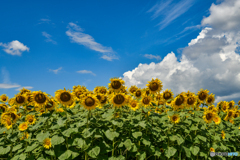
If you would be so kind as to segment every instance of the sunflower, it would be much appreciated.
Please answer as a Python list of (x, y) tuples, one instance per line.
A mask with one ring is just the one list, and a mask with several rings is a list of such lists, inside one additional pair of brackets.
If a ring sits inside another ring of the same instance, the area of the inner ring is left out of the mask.
[(66, 90), (64, 86), (64, 90), (59, 90), (55, 92), (55, 96), (60, 103), (67, 106), (67, 105), (71, 105), (74, 100), (73, 95), (73, 94)]
[(139, 105), (138, 101), (133, 99), (131, 99), (128, 106), (133, 110), (136, 111), (138, 109), (139, 109), (140, 106)]
[(208, 92), (210, 92), (206, 89), (207, 90), (200, 89), (200, 91), (198, 91), (198, 95), (197, 93), (198, 98), (200, 101), (200, 103), (204, 103), (207, 97), (208, 97)]
[(112, 78), (110, 79), (111, 83), (108, 84), (108, 88), (109, 86), (110, 90), (113, 90), (115, 92), (119, 92), (121, 88), (122, 88), (125, 83), (122, 79), (118, 78)]
[(56, 112), (64, 112), (63, 108), (58, 108), (57, 107)]
[(195, 93), (194, 92), (190, 92), (189, 89), (187, 93), (185, 91), (184, 94), (188, 97), (194, 95), (195, 97)]
[(127, 105), (128, 100), (129, 96), (128, 96), (123, 93), (115, 93), (117, 94), (112, 94), (114, 95), (110, 96), (111, 98), (110, 99), (111, 104), (112, 103), (114, 107), (121, 107), (125, 105)]
[(30, 92), (28, 92), (24, 94), (27, 99), (28, 104), (30, 105), (34, 105), (34, 98), (32, 93)]
[(211, 123), (214, 118), (216, 117), (216, 113), (212, 112), (211, 110), (207, 110), (204, 114), (203, 119), (204, 119), (206, 123)]
[(224, 138), (225, 140), (225, 135), (226, 135), (224, 131), (222, 129), (221, 135), (223, 140)]
[(35, 91), (31, 94), (33, 94), (34, 106), (37, 107), (43, 107), (47, 105), (49, 100), (49, 98), (45, 92), (39, 91)]
[(25, 95), (17, 94), (16, 96), (15, 94), (14, 100), (14, 104), (18, 106), (19, 107), (25, 104), (26, 102), (27, 104), (27, 97), (26, 99)]
[(52, 144), (51, 143), (51, 138), (46, 138), (45, 140), (44, 138), (43, 144), (44, 148), (48, 149), (51, 148)]
[(57, 102), (53, 99), (55, 98), (50, 98), (47, 105), (45, 106), (46, 110), (50, 111), (54, 110), (57, 105)]
[(191, 95), (187, 96), (186, 102), (187, 108), (193, 107), (191, 108), (193, 108), (195, 104), (196, 106), (197, 102), (197, 96), (193, 95), (195, 94), (189, 94)]
[(29, 135), (28, 132), (24, 132), (23, 135), (20, 140), (28, 139)]
[(88, 95), (84, 97), (82, 101), (80, 102), (82, 106), (83, 105), (85, 109), (90, 110), (94, 109), (99, 105), (99, 101), (96, 96), (97, 95), (89, 94)]
[(70, 109), (75, 107), (76, 106), (76, 102), (74, 101), (73, 100), (72, 104), (71, 104), (66, 107)]
[(234, 107), (235, 102), (233, 100), (229, 102), (228, 105), (228, 109), (233, 109)]
[(26, 130), (28, 127), (28, 123), (26, 122), (24, 122), (19, 125), (19, 130), (22, 131)]
[(221, 105), (221, 110), (226, 113), (228, 110), (228, 102), (224, 101)]
[(150, 84), (146, 84), (146, 85), (152, 94), (156, 93), (161, 91), (163, 86), (161, 81), (157, 78), (154, 80), (152, 77), (152, 80), (147, 82)]
[(221, 119), (219, 116), (215, 116), (213, 119), (214, 122), (216, 122), (214, 123), (218, 125), (219, 123), (220, 125)]
[(134, 92), (139, 88), (135, 85), (134, 85), (129, 88), (129, 92), (132, 96), (134, 93)]
[(150, 89), (148, 88), (143, 88), (142, 90), (142, 94), (149, 95), (150, 93)]
[(234, 120), (232, 119), (228, 121), (231, 123), (234, 124)]
[(163, 97), (164, 102), (166, 102), (171, 99), (174, 99), (173, 95), (174, 95), (172, 91), (171, 92), (171, 88), (170, 90), (166, 89), (162, 94), (162, 99)]
[(226, 118), (225, 116), (224, 120), (227, 121), (232, 118), (235, 113), (233, 110), (228, 110), (227, 113)]
[(9, 98), (6, 94), (2, 94), (0, 97), (0, 101), (4, 102), (5, 104), (7, 102)]
[(145, 93), (142, 97), (142, 99), (140, 101), (142, 106), (146, 107), (145, 108), (151, 105), (152, 100), (153, 101), (151, 96), (146, 94)]
[(140, 99), (142, 95), (142, 91), (141, 88), (139, 88), (133, 93), (134, 94), (132, 95), (138, 99)]
[(6, 128), (8, 129), (12, 128), (13, 124), (11, 119), (5, 119), (3, 123)]
[(20, 91), (20, 93), (18, 94), (22, 95), (26, 93), (31, 92), (30, 90), (26, 89), (23, 87)]
[(171, 122), (177, 124), (175, 123), (179, 123), (180, 119), (179, 115), (177, 114), (175, 114), (171, 116), (168, 116), (171, 121)]
[(211, 93), (206, 99), (206, 104), (208, 105), (212, 105), (214, 103), (215, 99), (214, 94)]
[(14, 105), (15, 101), (15, 98), (13, 97), (14, 98), (10, 98), (8, 101), (8, 103), (10, 106)]
[(235, 112), (233, 116), (233, 118), (235, 118), (239, 117), (239, 113)]
[(215, 152), (215, 149), (211, 147), (210, 150), (210, 152)]
[(99, 108), (101, 108), (106, 104), (108, 103), (108, 99), (107, 95), (101, 95), (100, 105)]
[(82, 95), (86, 92), (88, 91), (84, 88), (80, 87), (76, 87), (75, 89), (74, 87), (74, 91), (72, 93), (75, 100), (80, 101), (81, 97), (81, 95)]
[(16, 122), (19, 118), (19, 117), (16, 112), (14, 112), (10, 111), (9, 113), (9, 111), (7, 112), (2, 113), (1, 118), (1, 122), (4, 122), (4, 120), (8, 119), (12, 121), (13, 123), (17, 123)]
[(221, 101), (217, 103), (216, 107), (219, 107), (220, 110), (223, 103), (223, 101)]
[(182, 94), (177, 95), (177, 97), (175, 97), (175, 99), (171, 102), (171, 106), (172, 106), (174, 110), (183, 109), (184, 107), (185, 102), (186, 104), (186, 99), (187, 99), (186, 95), (185, 95), (181, 93)]
[(25, 121), (29, 124), (31, 125), (35, 124), (36, 120), (35, 115), (28, 115), (25, 117)]
[(3, 113), (4, 112), (7, 111), (8, 107), (6, 104), (0, 104), (0, 111), (1, 109)]

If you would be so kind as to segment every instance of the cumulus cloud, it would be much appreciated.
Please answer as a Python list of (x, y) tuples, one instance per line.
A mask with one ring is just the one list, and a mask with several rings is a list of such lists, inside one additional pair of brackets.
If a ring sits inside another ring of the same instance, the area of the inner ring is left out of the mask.
[(160, 16), (160, 15), (164, 15), (164, 19), (159, 23), (157, 24), (160, 26), (159, 30), (161, 30), (168, 26), (171, 22), (183, 14), (193, 5), (194, 1), (192, 0), (183, 0), (179, 2), (176, 4), (169, 4), (173, 1), (171, 0), (169, 1), (161, 1), (161, 3), (157, 2), (157, 4), (156, 4), (149, 10), (146, 12), (154, 12), (153, 16), (152, 14), (152, 19), (154, 19)]
[(97, 75), (95, 74), (91, 71), (85, 70), (79, 70), (81, 71), (77, 71), (77, 73), (84, 74), (91, 74), (95, 76)]
[(161, 57), (157, 55), (157, 56), (150, 54), (146, 54), (143, 56), (149, 59), (154, 59), (161, 60)]
[(54, 72), (56, 75), (62, 68), (63, 67), (59, 67), (59, 68), (55, 70), (49, 69), (50, 72)]
[[(153, 78), (159, 78), (163, 83), (163, 90), (170, 89), (173, 91), (175, 96), (180, 93), (190, 91), (197, 93), (201, 88), (208, 89), (211, 93), (215, 94), (215, 104), (222, 100), (228, 101), (233, 100), (237, 103), (240, 99), (240, 55), (235, 52), (239, 46), (240, 38), (240, 30), (236, 28), (235, 24), (239, 24), (239, 18), (235, 18), (240, 16), (239, 7), (240, 1), (234, 0), (226, 0), (217, 5), (212, 5), (210, 9), (211, 13), (208, 17), (204, 17), (201, 23), (203, 28), (197, 37), (189, 42), (188, 46), (181, 48), (182, 53), (179, 61), (173, 52), (167, 54), (160, 63), (140, 64), (136, 68), (131, 71), (125, 72), (122, 79), (125, 81), (126, 86), (136, 85), (139, 87), (145, 88), (148, 80), (149, 81)], [(222, 19), (219, 17), (223, 16)]]
[(83, 45), (88, 48), (95, 51), (102, 53), (104, 55), (100, 58), (106, 59), (104, 60), (112, 61), (112, 59), (118, 59), (115, 52), (113, 51), (111, 47), (106, 47), (101, 44), (96, 42), (95, 40), (91, 35), (83, 33), (83, 29), (79, 26), (74, 23), (71, 22), (67, 27), (68, 29), (68, 31), (66, 31), (67, 36), (70, 38), (72, 43), (77, 43), (81, 45)]
[(12, 55), (16, 55), (21, 56), (22, 52), (27, 51), (29, 51), (29, 48), (25, 45), (17, 40), (13, 40), (15, 41), (10, 42), (7, 44), (4, 43), (0, 43), (0, 46), (4, 47), (6, 49), (2, 49), (7, 53)]
[(50, 42), (54, 44), (57, 44), (57, 42), (51, 39), (52, 36), (46, 32), (44, 32), (46, 31), (42, 32), (42, 35), (48, 39), (44, 40), (47, 42)]
[[(11, 83), (10, 80), (9, 73), (4, 66), (3, 68), (2, 66), (1, 73), (2, 76), (1, 76), (3, 80), (3, 83), (0, 83), (0, 89), (5, 89), (18, 88), (22, 86), (20, 85), (15, 83)], [(27, 86), (30, 87), (32, 86)]]

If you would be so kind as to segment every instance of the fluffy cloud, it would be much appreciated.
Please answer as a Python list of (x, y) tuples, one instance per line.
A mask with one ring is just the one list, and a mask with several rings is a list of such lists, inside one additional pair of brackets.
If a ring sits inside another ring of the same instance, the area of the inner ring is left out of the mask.
[(3, 43), (0, 43), (0, 46), (2, 46), (6, 49), (2, 49), (7, 53), (12, 55), (16, 55), (21, 56), (22, 52), (27, 51), (29, 51), (29, 48), (25, 45), (17, 40), (15, 40), (7, 44)]
[(122, 79), (126, 81), (126, 86), (136, 85), (143, 88), (146, 87), (147, 81), (149, 81), (153, 78), (159, 78), (163, 83), (163, 90), (170, 89), (174, 92), (174, 95), (189, 90), (196, 93), (202, 88), (207, 89), (212, 93), (215, 94), (216, 103), (222, 100), (228, 101), (233, 100), (237, 103), (240, 98), (240, 55), (235, 52), (239, 47), (240, 41), (240, 30), (236, 28), (237, 24), (239, 27), (239, 15), (240, 17), (239, 7), (240, 1), (234, 0), (226, 0), (218, 5), (212, 5), (210, 9), (211, 13), (208, 17), (204, 17), (200, 25), (204, 28), (196, 39), (191, 40), (186, 48), (181, 48), (182, 54), (179, 62), (173, 52), (167, 54), (161, 62), (159, 63), (141, 64), (133, 70), (124, 73)]
[(161, 57), (160, 56), (156, 56), (151, 54), (146, 54), (143, 56), (149, 59), (154, 59), (161, 60)]
[(79, 26), (71, 22), (67, 27), (69, 29), (66, 33), (72, 41), (71, 42), (77, 43), (81, 45), (83, 45), (88, 48), (95, 51), (102, 53), (104, 55), (100, 58), (106, 59), (104, 60), (112, 61), (112, 59), (118, 59), (118, 58), (115, 53), (112, 49), (111, 47), (106, 47), (102, 45), (101, 44), (96, 42), (94, 38), (90, 35), (83, 33), (83, 29)]

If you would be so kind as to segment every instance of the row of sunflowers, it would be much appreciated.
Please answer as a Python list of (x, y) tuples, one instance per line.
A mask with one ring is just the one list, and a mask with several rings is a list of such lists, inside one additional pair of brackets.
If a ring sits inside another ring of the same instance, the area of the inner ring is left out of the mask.
[[(31, 91), (24, 88), (17, 94), (13, 98), (9, 98), (5, 93), (0, 96), (0, 114), (1, 118), (0, 131), (0, 158), (24, 159), (110, 159), (141, 159), (214, 159), (214, 157), (210, 157), (209, 152), (236, 152), (240, 150), (240, 112), (239, 107), (240, 103), (221, 101), (214, 107), (215, 95), (206, 90), (201, 89), (197, 94), (189, 91), (181, 93), (174, 97), (173, 93), (169, 88), (161, 93), (163, 85), (159, 79), (153, 79), (147, 83), (147, 87), (142, 89), (136, 86), (132, 86), (128, 89), (124, 86), (125, 82), (119, 78), (111, 78), (108, 87), (100, 86), (95, 87), (94, 91), (90, 91), (84, 86), (74, 86), (71, 90), (61, 89), (56, 91), (54, 97), (42, 91)], [(233, 159), (238, 157), (226, 157)]]

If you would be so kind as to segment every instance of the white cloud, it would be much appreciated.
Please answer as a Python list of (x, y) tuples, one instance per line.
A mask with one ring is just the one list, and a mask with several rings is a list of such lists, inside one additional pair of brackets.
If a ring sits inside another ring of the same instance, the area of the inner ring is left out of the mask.
[[(8, 89), (21, 87), (21, 85), (14, 83), (12, 84), (10, 81), (9, 73), (5, 68), (4, 66), (1, 70), (3, 82), (4, 83), (0, 83), (0, 89)], [(30, 87), (32, 86), (27, 86)]]
[(167, 1), (159, 3), (158, 3), (155, 5), (149, 10), (146, 12), (154, 12), (152, 19), (154, 19), (160, 16), (160, 15), (164, 15), (165, 17), (158, 25), (160, 26), (159, 30), (161, 30), (168, 26), (171, 22), (183, 14), (193, 5), (194, 1), (192, 0), (183, 0), (175, 4), (170, 5), (170, 3), (173, 1), (171, 0), (172, 1)]
[(52, 36), (46, 32), (42, 32), (42, 35), (48, 39), (44, 40), (47, 42), (52, 42), (53, 44), (57, 44), (57, 42), (51, 39)]
[(15, 40), (7, 44), (3, 43), (0, 43), (0, 46), (2, 46), (6, 49), (2, 49), (7, 53), (12, 55), (16, 55), (21, 56), (22, 52), (27, 51), (29, 51), (29, 48), (25, 45), (17, 40)]
[[(207, 25), (212, 27), (206, 27), (201, 31), (196, 39), (190, 40), (189, 45), (184, 48), (181, 48), (182, 52), (181, 58), (177, 62), (177, 58), (173, 52), (167, 54), (160, 63), (141, 64), (133, 70), (124, 73), (122, 78), (125, 82), (126, 86), (136, 85), (139, 87), (145, 88), (148, 80), (149, 81), (153, 78), (159, 78), (163, 83), (163, 90), (167, 89), (171, 89), (175, 96), (179, 93), (190, 90), (196, 94), (201, 88), (208, 89), (211, 93), (215, 94), (216, 103), (222, 100), (228, 101), (233, 100), (237, 103), (240, 99), (240, 55), (235, 52), (236, 48), (239, 47), (240, 41), (240, 30), (235, 28), (234, 25), (230, 25), (227, 23), (234, 24), (239, 23), (239, 19), (230, 16), (238, 17), (240, 14), (239, 9), (235, 6), (238, 6), (237, 1), (229, 1), (227, 0), (218, 5), (212, 5), (214, 8), (209, 16), (204, 18), (201, 25), (203, 27)], [(226, 21), (219, 23), (220, 20), (213, 19), (214, 17), (218, 17), (224, 13), (225, 13), (230, 17), (222, 19)], [(230, 11), (236, 14), (230, 14), (226, 11)], [(224, 26), (219, 24), (227, 24)]]
[(66, 31), (67, 37), (68, 35), (72, 43), (77, 43), (81, 45), (83, 45), (88, 48), (95, 51), (102, 53), (104, 55), (101, 58), (105, 59), (109, 61), (111, 61), (113, 59), (118, 59), (118, 57), (114, 54), (116, 54), (112, 49), (111, 47), (106, 47), (102, 45), (101, 44), (96, 42), (94, 38), (90, 35), (83, 33), (83, 29), (79, 26), (71, 22), (67, 27), (70, 30)]
[(143, 56), (149, 59), (154, 59), (161, 60), (161, 57), (160, 56), (156, 56), (151, 54), (146, 54)]
[(59, 67), (59, 68), (55, 70), (49, 69), (49, 71), (54, 72), (56, 75), (62, 68), (63, 67)]
[(85, 70), (79, 70), (81, 71), (77, 71), (77, 73), (86, 74), (91, 74), (95, 76), (97, 75), (95, 74), (91, 71)]

